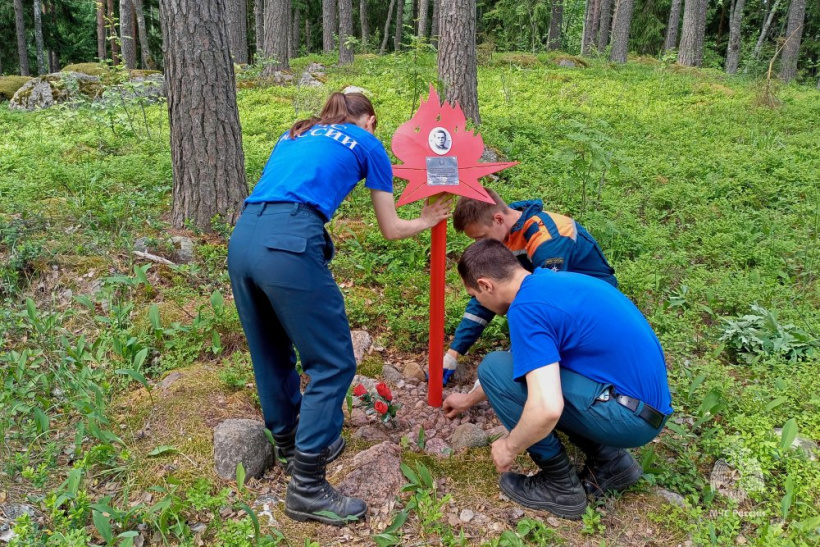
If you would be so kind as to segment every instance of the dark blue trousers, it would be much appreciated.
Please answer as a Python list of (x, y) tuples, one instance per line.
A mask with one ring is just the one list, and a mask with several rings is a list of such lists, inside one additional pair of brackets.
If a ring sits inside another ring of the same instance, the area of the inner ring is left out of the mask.
[[(290, 203), (247, 204), (234, 230), (228, 247), (228, 269), (239, 317), (246, 336), (253, 364), (258, 392), (266, 427), (277, 435), (292, 431), (299, 417), (296, 445), (300, 451), (315, 453), (324, 449), (339, 437), (343, 423), (342, 404), (356, 368), (349, 328), (342, 295), (328, 268), (334, 253), (333, 243), (324, 228), (324, 220), (309, 206)], [(297, 358), (294, 349), (298, 352), (303, 370), (311, 379), (304, 393), (300, 395), (300, 379), (295, 368)]]
[[(555, 429), (568, 435), (571, 441), (587, 453), (596, 453), (600, 445), (622, 448), (631, 448), (645, 445), (657, 436), (664, 427), (655, 428), (639, 416), (643, 403), (633, 412), (611, 398), (607, 401), (596, 400), (609, 386), (592, 380), (562, 367), (560, 371), (562, 392), (564, 399), (564, 410)], [(512, 430), (520, 419), (527, 397), (527, 386), (525, 381), (518, 382), (513, 380), (513, 360), (511, 352), (497, 351), (487, 355), (479, 366), (478, 375), (482, 387), (499, 419), (508, 430)], [(527, 449), (529, 453), (539, 458), (548, 459), (558, 454), (563, 449), (560, 440), (554, 431)]]

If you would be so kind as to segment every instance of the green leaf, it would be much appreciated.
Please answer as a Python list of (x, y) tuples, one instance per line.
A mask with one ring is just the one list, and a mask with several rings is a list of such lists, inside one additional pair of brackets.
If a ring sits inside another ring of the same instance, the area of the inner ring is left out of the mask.
[(795, 439), (798, 432), (798, 428), (796, 422), (793, 417), (784, 424), (781, 436), (780, 445), (780, 450), (785, 450), (789, 448)]
[(242, 462), (240, 461), (236, 467), (236, 481), (240, 488), (244, 486), (246, 475), (246, 471)]
[(67, 481), (67, 486), (66, 490), (69, 495), (73, 498), (77, 495), (82, 477), (82, 469), (74, 468), (69, 473)]
[(157, 304), (151, 304), (148, 314), (149, 320), (153, 329), (158, 330), (162, 328), (160, 317), (160, 313)]
[(110, 518), (99, 511), (93, 510), (92, 513), (92, 519), (95, 526), (106, 543), (110, 545), (114, 538), (110, 522)]
[[(252, 522), (254, 527), (255, 539), (258, 541), (260, 534), (260, 527), (258, 519), (255, 513), (246, 503), (240, 503), (236, 505), (243, 510), (250, 518)], [(240, 463), (237, 467), (237, 475), (239, 475), (239, 468), (242, 464)], [(244, 467), (243, 469), (243, 481), (244, 479)]]
[(49, 430), (49, 420), (47, 416), (43, 410), (38, 407), (34, 407), (33, 410), (34, 418), (37, 425), (37, 428), (40, 433), (44, 433)]
[(221, 311), (224, 307), (224, 300), (222, 294), (218, 290), (214, 290), (210, 298), (210, 302), (212, 307), (215, 311)]
[(151, 266), (151, 264), (147, 264), (143, 266), (134, 265), (134, 270), (135, 276), (138, 282), (146, 285), (150, 287), (150, 283), (146, 275), (146, 273)]
[(415, 486), (419, 486), (420, 482), (417, 474), (405, 463), (401, 463), (400, 466), (402, 472), (405, 476), (411, 483), (411, 484)]
[(26, 304), (27, 314), (29, 318), (32, 322), (36, 321), (37, 317), (37, 313), (36, 306), (34, 302), (31, 298), (26, 298)]
[(179, 450), (172, 446), (166, 445), (161, 445), (150, 451), (147, 455), (150, 457), (155, 457), (170, 454), (179, 453)]
[(666, 428), (681, 436), (687, 436), (688, 432), (680, 425), (669, 420), (666, 424)]
[(785, 402), (788, 401), (788, 397), (783, 396), (775, 399), (765, 406), (765, 411), (770, 411), (779, 406)]
[(392, 522), (383, 532), (387, 534), (391, 534), (395, 532), (401, 528), (404, 524), (408, 518), (409, 514), (406, 510), (398, 513), (395, 517)]
[(420, 462), (417, 464), (417, 468), (419, 477), (422, 481), (423, 485), (429, 488), (433, 488), (433, 478), (428, 468)]
[(137, 370), (137, 371), (141, 370), (143, 364), (147, 356), (149, 348), (144, 348), (138, 352), (135, 356), (133, 360), (133, 369)]
[(140, 373), (135, 370), (122, 368), (115, 370), (115, 374), (127, 375), (142, 384), (146, 389), (150, 391), (150, 387), (146, 378)]

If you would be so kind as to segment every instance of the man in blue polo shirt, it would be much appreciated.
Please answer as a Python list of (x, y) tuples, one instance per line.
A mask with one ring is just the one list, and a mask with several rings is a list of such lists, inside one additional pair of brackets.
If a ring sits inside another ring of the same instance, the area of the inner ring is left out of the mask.
[[(512, 352), (492, 352), (480, 364), (478, 374), (483, 391), (509, 435), (492, 443), (492, 456), (498, 472), (503, 472), (499, 485), (507, 496), (526, 507), (546, 510), (565, 518), (580, 518), (586, 509), (587, 495), (599, 495), (608, 490), (623, 490), (638, 481), (643, 470), (625, 449), (645, 445), (659, 434), (672, 410), (662, 347), (648, 323), (631, 301), (608, 283), (585, 275), (540, 269), (531, 274), (519, 264), (514, 255), (500, 242), (488, 238), (467, 247), (457, 267), (468, 293), (496, 314), (507, 315), (512, 343)], [(586, 467), (579, 480), (555, 431), (565, 432), (587, 455)], [(517, 455), (525, 449), (541, 470), (531, 477), (509, 472)], [(450, 418), (471, 407), (477, 400), (455, 406), (445, 401), (444, 408)]]

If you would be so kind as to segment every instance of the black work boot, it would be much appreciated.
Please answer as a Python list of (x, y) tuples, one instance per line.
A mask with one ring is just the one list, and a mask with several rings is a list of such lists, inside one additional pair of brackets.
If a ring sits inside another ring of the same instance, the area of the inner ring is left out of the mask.
[[(326, 481), (325, 472), (329, 448), (319, 453), (305, 453), (296, 449), (294, 452), (292, 476), (287, 488), (285, 503), (285, 514), (298, 521), (314, 520), (327, 524), (339, 526), (347, 525), (349, 521), (364, 518), (368, 507), (363, 500), (341, 495)], [(335, 517), (317, 513), (321, 512), (333, 513)]]
[(560, 517), (574, 520), (580, 518), (584, 514), (587, 504), (587, 497), (578, 477), (567, 456), (563, 449), (558, 455), (546, 460), (530, 455), (541, 470), (536, 475), (530, 476), (509, 472), (503, 474), (500, 480), (500, 488), (512, 500), (526, 507), (535, 509), (546, 510)]
[(596, 497), (602, 496), (607, 490), (621, 491), (633, 485), (641, 478), (643, 471), (641, 467), (628, 451), (624, 449), (602, 445), (597, 445), (595, 450), (587, 453), (588, 457), (585, 467), (581, 475), (581, 480), (585, 490), (590, 495)]
[[(295, 449), (295, 441), (298, 424), (291, 432), (284, 434), (272, 434), (275, 443), (274, 450), (275, 463), (281, 466), (288, 475), (292, 474), (293, 460), (292, 462)], [(329, 463), (337, 459), (346, 447), (346, 443), (341, 434), (329, 447), (329, 455), (327, 461)]]

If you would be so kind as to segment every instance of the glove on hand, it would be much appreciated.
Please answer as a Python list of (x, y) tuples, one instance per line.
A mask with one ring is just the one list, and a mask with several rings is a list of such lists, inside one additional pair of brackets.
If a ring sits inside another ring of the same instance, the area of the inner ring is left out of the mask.
[(443, 385), (446, 385), (455, 372), (458, 366), (457, 360), (449, 353), (445, 353), (443, 360)]

